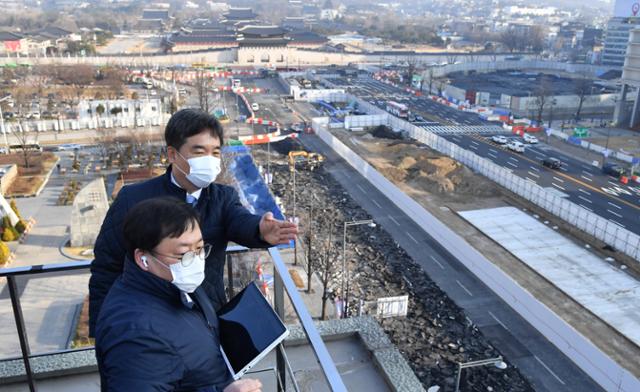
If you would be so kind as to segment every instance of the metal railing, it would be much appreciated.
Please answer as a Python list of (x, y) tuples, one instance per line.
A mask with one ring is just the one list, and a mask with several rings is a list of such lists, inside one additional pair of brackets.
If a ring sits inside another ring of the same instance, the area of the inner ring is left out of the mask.
[[(347, 391), (343, 381), (324, 343), (314, 324), (309, 312), (304, 303), (290, 275), (277, 247), (268, 249), (274, 265), (274, 307), (277, 314), (284, 320), (285, 305), (284, 296), (285, 290), (289, 297), (291, 304), (299, 319), (302, 328), (316, 357), (323, 375), (331, 391), (339, 392)], [(25, 372), (30, 391), (35, 392), (37, 388), (31, 362), (32, 358), (87, 350), (91, 348), (65, 349), (43, 353), (31, 354), (16, 280), (17, 276), (42, 274), (78, 270), (87, 270), (90, 266), (92, 261), (78, 261), (44, 265), (36, 265), (12, 268), (0, 269), (0, 277), (6, 278), (18, 335)], [(276, 371), (278, 391), (285, 391), (287, 387), (287, 373), (294, 391), (299, 392), (299, 388), (292, 368), (283, 345), (281, 343), (275, 352), (276, 358)], [(232, 246), (227, 248), (227, 254), (252, 251), (240, 246)], [(231, 261), (227, 257), (229, 278), (230, 285), (233, 280)]]

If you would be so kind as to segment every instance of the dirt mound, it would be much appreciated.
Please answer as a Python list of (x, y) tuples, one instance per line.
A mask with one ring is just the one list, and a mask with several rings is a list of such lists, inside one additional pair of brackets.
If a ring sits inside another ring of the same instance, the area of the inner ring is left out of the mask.
[(384, 175), (391, 180), (397, 182), (410, 182), (420, 186), (426, 190), (441, 193), (453, 193), (459, 195), (466, 195), (470, 194), (491, 196), (496, 195), (497, 191), (493, 185), (479, 179), (472, 171), (460, 163), (446, 156), (435, 156), (423, 150), (415, 151), (407, 151), (407, 146), (403, 146), (406, 156), (397, 158), (389, 164), (385, 164), (380, 168)]
[(391, 128), (383, 125), (381, 125), (373, 128), (370, 132), (374, 137), (388, 139), (402, 139), (402, 135), (398, 132), (394, 132)]

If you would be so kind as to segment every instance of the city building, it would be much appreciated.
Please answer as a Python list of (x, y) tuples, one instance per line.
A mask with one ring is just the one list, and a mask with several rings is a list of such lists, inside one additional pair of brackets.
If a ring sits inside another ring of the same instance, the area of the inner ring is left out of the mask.
[(640, 18), (633, 17), (629, 18), (625, 17), (613, 17), (608, 22), (605, 35), (604, 48), (602, 56), (602, 64), (610, 66), (623, 67), (625, 56), (629, 38), (629, 33), (631, 29), (635, 28), (640, 21)]
[(638, 15), (638, 6), (635, 1), (625, 0), (616, 0), (614, 7), (613, 17), (609, 19), (606, 30), (604, 44), (604, 49), (602, 55), (602, 64), (611, 66), (622, 67), (624, 63), (626, 51), (629, 39), (629, 32), (640, 23), (640, 15)]

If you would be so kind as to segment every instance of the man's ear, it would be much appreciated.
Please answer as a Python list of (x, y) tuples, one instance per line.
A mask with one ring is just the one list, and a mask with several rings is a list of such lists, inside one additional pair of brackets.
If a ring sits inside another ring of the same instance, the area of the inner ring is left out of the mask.
[(167, 149), (167, 158), (170, 163), (174, 163), (178, 157), (178, 153), (176, 149), (172, 146), (168, 146)]
[(136, 249), (134, 252), (134, 260), (138, 266), (140, 268), (145, 271), (149, 271), (149, 267), (148, 263), (149, 263), (148, 257), (145, 253), (145, 252), (140, 249)]

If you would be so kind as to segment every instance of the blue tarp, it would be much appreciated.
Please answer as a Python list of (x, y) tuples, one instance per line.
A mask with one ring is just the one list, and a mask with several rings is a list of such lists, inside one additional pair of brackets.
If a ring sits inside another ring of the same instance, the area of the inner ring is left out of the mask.
[(569, 136), (567, 140), (567, 142), (578, 145), (581, 145), (582, 142), (580, 138), (573, 136)]
[[(254, 214), (262, 215), (267, 212), (271, 212), (276, 219), (281, 220), (286, 219), (278, 207), (272, 194), (261, 176), (255, 163), (246, 146), (225, 146), (222, 151), (226, 154), (233, 154), (233, 158), (230, 163), (228, 169), (235, 179), (237, 185), (237, 189), (241, 202)], [(293, 241), (291, 244), (283, 247), (293, 246)]]
[(492, 108), (493, 113), (498, 115), (505, 116), (509, 115), (510, 113), (510, 111), (505, 109), (497, 108)]

